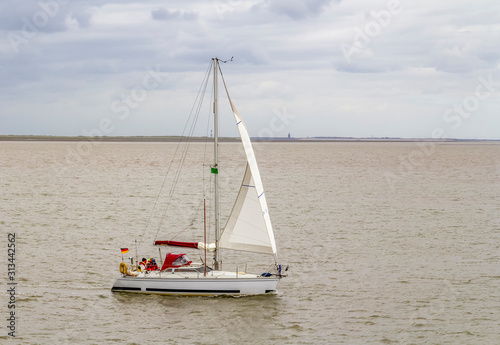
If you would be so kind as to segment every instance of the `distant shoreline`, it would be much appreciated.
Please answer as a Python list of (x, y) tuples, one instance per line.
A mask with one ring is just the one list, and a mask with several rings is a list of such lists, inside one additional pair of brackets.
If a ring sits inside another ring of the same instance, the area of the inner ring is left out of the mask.
[[(186, 140), (186, 137), (176, 136), (113, 136), (95, 137), (73, 136), (59, 136), (37, 135), (0, 135), (0, 141), (57, 141), (68, 142), (91, 141), (114, 142), (178, 142), (182, 140)], [(422, 138), (391, 138), (387, 137), (377, 138), (363, 138), (341, 137), (317, 137), (295, 138), (280, 137), (272, 138), (260, 138), (254, 137), (251, 141), (258, 142), (498, 142), (500, 139), (458, 139), (450, 138), (444, 139)], [(201, 142), (212, 141), (212, 138), (206, 137), (191, 137), (190, 141)], [(230, 137), (223, 137), (219, 139), (222, 142), (237, 142), (241, 139)]]

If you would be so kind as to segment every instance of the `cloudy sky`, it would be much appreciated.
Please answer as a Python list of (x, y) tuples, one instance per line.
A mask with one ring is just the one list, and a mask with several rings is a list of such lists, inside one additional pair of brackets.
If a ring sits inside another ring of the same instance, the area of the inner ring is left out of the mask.
[[(0, 5), (0, 134), (85, 135), (177, 135), (181, 133), (205, 73), (212, 57), (235, 60), (222, 66), (234, 102), (245, 119), (252, 136), (306, 136), (500, 138), (500, 2), (496, 0), (424, 0), (420, 1), (316, 0), (227, 0), (191, 1), (3, 0)], [(235, 135), (235, 129), (231, 125), (222, 125), (222, 135)]]

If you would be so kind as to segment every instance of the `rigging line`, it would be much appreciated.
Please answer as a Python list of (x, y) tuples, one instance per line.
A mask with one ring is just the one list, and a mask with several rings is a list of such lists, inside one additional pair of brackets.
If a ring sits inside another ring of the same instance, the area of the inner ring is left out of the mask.
[[(206, 173), (209, 169), (205, 169), (205, 164), (207, 161), (207, 155), (209, 140), (208, 141), (209, 136), (208, 134), (210, 129), (211, 121), (212, 102), (213, 100), (213, 87), (212, 87), (210, 99), (212, 101), (208, 103), (208, 114), (207, 119), (206, 136), (207, 140), (205, 140), (204, 152), (203, 161), (203, 181), (205, 182), (206, 180)], [(206, 187), (205, 189), (206, 183), (205, 184), (204, 182), (203, 192), (203, 196), (206, 200)]]
[[(208, 200), (206, 207), (208, 209), (207, 220), (207, 243), (209, 243), (210, 239), (212, 219), (211, 214), (212, 216), (213, 202), (214, 199), (212, 191), (213, 182), (212, 180), (213, 176), (212, 172), (208, 173), (209, 170), (204, 168), (204, 182), (208, 180), (208, 183), (209, 184), (205, 183), (203, 188), (205, 201)], [(208, 113), (207, 120), (207, 135), (213, 120), (212, 114), (214, 98), (215, 94), (215, 90), (212, 83), (210, 98), (210, 101), (207, 109)], [(208, 139), (205, 144), (204, 161), (205, 163), (207, 160), (207, 155), (209, 144)], [(211, 161), (211, 157), (208, 166), (210, 167), (212, 166)], [(208, 179), (205, 176), (205, 174), (208, 174)], [(206, 196), (208, 192), (208, 197)]]
[(213, 178), (214, 180), (213, 174), (210, 174), (209, 179), (209, 197), (210, 195), (209, 202), (209, 208), (210, 212), (208, 214), (207, 218), (208, 222), (207, 229), (207, 234), (211, 234), (212, 217), (212, 213), (211, 211), (215, 209), (214, 204), (213, 206), (214, 200), (214, 194), (213, 189), (214, 183)]
[[(178, 167), (176, 176), (171, 190), (170, 197), (172, 197), (174, 191), (182, 170), (182, 168), (187, 157), (187, 153), (188, 153), (191, 142), (189, 139), (193, 136), (197, 121), (199, 117), (201, 106), (203, 102), (204, 96), (202, 96), (199, 101), (199, 105), (196, 110), (195, 117), (193, 120), (188, 136), (187, 135), (186, 145), (184, 146), (184, 150), (181, 155), (181, 160)], [(162, 225), (165, 218), (165, 214), (167, 213), (168, 208), (167, 208), (162, 219), (158, 231)], [(203, 90), (202, 95), (204, 95), (206, 90), (206, 84)], [(170, 204), (170, 199), (168, 204)]]
[[(202, 108), (203, 102), (201, 99), (198, 103), (197, 101), (198, 106), (196, 112), (196, 119), (193, 123), (193, 125), (191, 128), (190, 134), (194, 133), (194, 124), (196, 123)], [(212, 106), (211, 101), (208, 104), (208, 116), (206, 132), (206, 138), (208, 138), (208, 132), (210, 129), (210, 114)], [(172, 236), (173, 239), (183, 232), (190, 228), (193, 224), (196, 219), (196, 213), (188, 226)], [(208, 140), (205, 140), (205, 147), (203, 161), (204, 162), (206, 161), (208, 142)], [(206, 181), (206, 177), (205, 168), (207, 166), (203, 163), (202, 181)], [(203, 196), (206, 200), (206, 191), (204, 186), (203, 188)], [(206, 88), (208, 84), (208, 79), (203, 92), (203, 96), (206, 92)], [(185, 153), (184, 160), (187, 155), (187, 147)], [(211, 100), (213, 95), (213, 89), (211, 92)], [(211, 67), (208, 72), (211, 74)], [(204, 203), (201, 201), (201, 205)], [(212, 66), (210, 63), (210, 67)], [(211, 184), (208, 185), (211, 186)], [(161, 229), (161, 224), (160, 227)]]
[[(141, 244), (145, 234), (150, 225), (155, 209), (157, 209), (158, 202), (164, 188), (167, 178), (169, 175), (174, 161), (177, 156), (177, 154), (182, 143), (182, 138), (183, 138), (193, 113), (193, 108), (191, 111), (182, 132), (181, 137), (176, 147), (174, 154), (171, 159), (161, 186), (156, 198), (152, 209), (146, 225), (142, 234), (139, 240), (139, 244)], [(210, 63), (204, 78), (208, 80), (208, 78), (212, 67)], [(203, 80), (200, 86), (200, 90), (198, 91), (198, 96), (202, 88), (203, 84), (207, 81)], [(197, 101), (198, 97), (194, 100)], [(156, 235), (155, 238), (156, 240)]]
[[(187, 230), (192, 226), (193, 226), (196, 219), (196, 215), (191, 221), (189, 225), (175, 234), (171, 236), (171, 239), (175, 239), (177, 236)], [(201, 200), (201, 205), (203, 205), (203, 200)], [(202, 207), (198, 206), (197, 209), (199, 209)]]
[[(155, 240), (164, 222), (170, 205), (171, 204), (171, 200), (174, 194), (175, 189), (182, 171), (182, 168), (185, 162), (191, 141), (188, 139), (192, 137), (199, 114), (199, 109), (197, 112), (190, 128), (184, 148), (181, 154), (180, 161), (175, 176), (174, 181), (171, 188), (168, 199), (167, 206), (162, 217), (156, 233)], [(203, 98), (199, 101), (202, 102)]]
[[(225, 90), (233, 113), (235, 112), (235, 108), (233, 104), (232, 99), (230, 98), (226, 83), (225, 84), (225, 80), (220, 65), (218, 65), (220, 74), (222, 79)], [(242, 122), (241, 120), (236, 124), (238, 125)], [(227, 60), (230, 61), (232, 61), (232, 57), (231, 60)]]
[[(214, 241), (216, 242), (220, 242), (220, 238), (222, 234), (224, 229), (221, 225), (222, 224), (221, 211), (221, 204), (219, 200), (219, 204), (217, 210), (219, 212), (215, 212), (215, 205), (214, 208), (214, 229), (215, 227), (215, 220), (219, 218), (219, 237), (216, 236), (217, 229), (215, 229), (214, 234)], [(221, 183), (219, 182), (217, 186), (215, 186), (215, 181), (213, 184), (214, 189), (213, 193), (215, 194), (218, 193), (219, 197), (219, 199), (222, 195), (221, 191), (222, 191)], [(219, 120), (217, 124), (218, 127), (217, 130), (219, 134), (221, 133), (220, 128), (221, 121)], [(218, 69), (221, 77), (222, 77), (222, 71), (220, 65), (221, 64), (217, 64)], [(233, 61), (233, 57), (232, 56), (230, 60), (218, 60), (224, 63), (226, 63), (229, 61)], [(219, 140), (218, 145), (219, 146), (220, 145), (220, 141)], [(217, 169), (221, 168), (218, 165)], [(215, 96), (215, 89), (214, 91), (214, 98)], [(214, 204), (215, 202), (215, 196), (214, 198)], [(215, 179), (217, 177), (214, 177), (214, 181)], [(212, 188), (212, 183), (210, 185)], [(220, 95), (219, 98), (217, 99), (220, 99)]]
[[(203, 104), (203, 99), (201, 99), (199, 103), (198, 101), (198, 106), (196, 114), (196, 119), (193, 123), (193, 125), (190, 132), (190, 137), (193, 133), (195, 128), (194, 126), (201, 112), (201, 108)], [(180, 234), (188, 229), (193, 225), (195, 220), (196, 220), (196, 211), (195, 214), (191, 222), (188, 226), (172, 236), (172, 238), (174, 238)], [(207, 139), (206, 141), (205, 139), (205, 150), (204, 155), (203, 162), (205, 162), (208, 143)], [(202, 181), (206, 180), (205, 179), (205, 166), (203, 163), (203, 177)], [(208, 134), (209, 126), (210, 122), (210, 118), (209, 117), (208, 121), (206, 134)], [(205, 88), (203, 90), (203, 96), (206, 92), (206, 88), (208, 84), (208, 79), (206, 85), (205, 83)], [(206, 192), (204, 188), (203, 189), (203, 196), (205, 199), (206, 193)], [(208, 106), (209, 112), (210, 115), (211, 104), (209, 102)], [(200, 206), (196, 209), (200, 209), (203, 204), (203, 200), (202, 199)], [(185, 153), (184, 160), (187, 156), (187, 147)], [(209, 74), (211, 71), (211, 69), (209, 69)]]
[(189, 144), (191, 143), (190, 139), (193, 135), (199, 115), (201, 106), (203, 103), (204, 95), (205, 95), (211, 70), (211, 66), (210, 64), (207, 70), (204, 81), (203, 81), (193, 106), (191, 112), (188, 122), (185, 127), (183, 133), (184, 134), (185, 130), (194, 111), (194, 117), (191, 123), (191, 127), (187, 136), (183, 151), (180, 156), (180, 160), (167, 200), (167, 204), (159, 225), (154, 238), (156, 240), (159, 232), (163, 224), (170, 205), (171, 203), (175, 188), (178, 182), (182, 169), (182, 167), (186, 159), (189, 148)]

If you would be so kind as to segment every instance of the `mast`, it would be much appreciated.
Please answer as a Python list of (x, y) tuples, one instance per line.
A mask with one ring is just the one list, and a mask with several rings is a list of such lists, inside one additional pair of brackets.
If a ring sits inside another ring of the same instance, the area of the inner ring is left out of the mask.
[(215, 198), (214, 202), (215, 206), (215, 240), (216, 248), (214, 254), (214, 269), (219, 271), (220, 267), (220, 252), (219, 248), (220, 230), (220, 224), (219, 197), (218, 174), (218, 135), (219, 137), (218, 128), (218, 61), (218, 57), (213, 58), (214, 64), (214, 163), (213, 167), (212, 172), (214, 172), (214, 178)]
[[(204, 206), (204, 276), (206, 276), (207, 266), (207, 245), (206, 226), (206, 203), (204, 198), (203, 202)], [(160, 257), (161, 259), (161, 256)]]

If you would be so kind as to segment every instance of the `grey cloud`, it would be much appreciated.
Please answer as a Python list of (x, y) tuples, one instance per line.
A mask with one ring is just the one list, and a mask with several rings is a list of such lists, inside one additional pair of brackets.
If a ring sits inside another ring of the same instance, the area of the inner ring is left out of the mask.
[(84, 28), (88, 28), (90, 26), (91, 14), (89, 8), (86, 8), (82, 6), (82, 7), (72, 9), (72, 11), (70, 15), (72, 18), (76, 20), (80, 27)]
[(159, 8), (161, 9), (153, 10), (151, 12), (151, 16), (154, 20), (165, 21), (181, 19), (188, 20), (193, 20), (197, 18), (197, 13), (191, 11), (169, 10), (168, 10), (164, 8)]
[[(427, 98), (426, 102), (437, 104), (456, 92), (468, 92), (467, 80), (475, 86), (477, 74), (488, 75), (489, 70), (497, 69), (500, 55), (497, 45), (499, 34), (495, 27), (500, 15), (500, 11), (481, 8), (473, 4), (460, 8), (450, 1), (425, 5), (404, 2), (404, 9), (367, 42), (360, 42), (361, 51), (352, 55), (352, 61), (347, 61), (339, 46), (344, 43), (351, 46), (355, 43), (357, 30), (365, 30), (367, 23), (377, 21), (370, 13), (383, 11), (387, 2), (359, 7), (352, 3), (321, 0), (305, 1), (292, 0), (254, 1), (254, 7), (244, 0), (194, 1), (173, 1), (165, 5), (152, 0), (137, 2), (82, 0), (5, 0), (0, 2), (0, 73), (1, 101), (8, 113), (22, 120), (39, 113), (41, 107), (48, 112), (65, 116), (66, 107), (43, 108), (47, 98), (67, 99), (74, 104), (90, 97), (104, 97), (99, 101), (81, 107), (82, 112), (96, 113), (98, 107), (104, 108), (102, 116), (109, 116), (109, 101), (134, 88), (149, 67), (156, 66), (167, 76), (159, 89), (195, 89), (199, 86), (197, 77), (215, 55), (225, 60), (234, 55), (236, 62), (223, 66), (240, 77), (231, 80), (243, 89), (248, 88), (248, 102), (255, 102), (254, 112), (266, 112), (271, 105), (260, 100), (253, 87), (267, 80), (277, 80), (279, 85), (288, 85), (286, 94), (274, 91), (268, 94), (277, 104), (286, 103), (295, 113), (322, 113), (327, 114), (341, 104), (341, 116), (358, 116), (362, 111), (354, 105), (370, 99), (374, 89), (382, 90), (374, 103), (390, 103), (395, 99), (387, 85), (406, 90), (412, 94), (435, 94), (440, 89), (445, 97)], [(41, 9), (40, 4), (61, 1), (60, 9), (41, 30), (41, 34), (20, 45), (16, 53), (12, 48), (7, 35), (12, 31), (20, 35), (26, 17), (29, 21)], [(96, 125), (86, 118), (75, 116), (72, 126)], [(412, 70), (424, 70), (417, 86), (411, 79), (414, 75)], [(410, 104), (407, 109), (416, 113), (423, 109), (428, 113), (429, 107), (420, 108)], [(32, 117), (33, 126), (44, 127), (45, 123)], [(316, 95), (335, 94), (336, 100)], [(318, 103), (312, 112), (305, 104)], [(458, 77), (465, 82), (449, 84)], [(135, 127), (127, 128), (133, 134)]]
[(394, 16), (388, 25), (380, 25), (376, 35), (368, 33), (366, 23), (372, 23), (372, 29), (378, 21), (372, 16), (365, 16), (364, 21), (359, 21), (351, 28), (344, 28), (344, 36), (338, 38), (336, 51), (332, 55), (333, 67), (337, 70), (350, 73), (379, 73), (416, 68), (431, 68), (441, 72), (463, 74), (495, 68), (500, 58), (500, 53), (496, 47), (499, 36), (496, 32), (488, 29), (488, 25), (494, 21), (499, 15), (488, 12), (482, 21), (476, 13), (472, 16), (461, 9), (453, 9), (445, 13), (438, 12), (420, 13), (424, 8), (418, 7), (404, 9), (398, 16)]
[(340, 2), (340, 0), (313, 0), (309, 1), (295, 0), (275, 0), (271, 1), (264, 1), (254, 6), (254, 10), (261, 11), (268, 11), (273, 14), (284, 15), (296, 20), (300, 20), (311, 17), (315, 17), (323, 13), (328, 6), (333, 2)]
[(0, 29), (15, 31), (26, 30), (34, 30), (33, 28), (41, 32), (57, 32), (66, 30), (65, 18), (61, 5), (55, 1), (44, 3), (45, 2), (28, 1), (16, 2), (10, 1), (4, 3), (0, 10)]
[(75, 19), (79, 26), (84, 28), (89, 27), (91, 16), (88, 3), (76, 1), (71, 2), (59, 0), (37, 1), (25, 0), (27, 1), (8, 1), (3, 3), (0, 8), (0, 29), (11, 31), (41, 32), (50, 33), (66, 31), (68, 28), (66, 21), (69, 17)]

